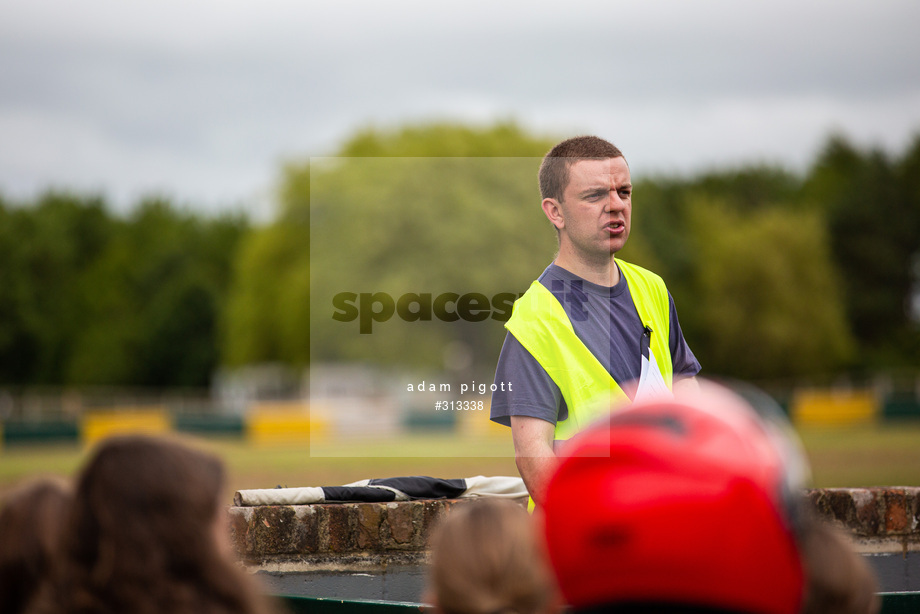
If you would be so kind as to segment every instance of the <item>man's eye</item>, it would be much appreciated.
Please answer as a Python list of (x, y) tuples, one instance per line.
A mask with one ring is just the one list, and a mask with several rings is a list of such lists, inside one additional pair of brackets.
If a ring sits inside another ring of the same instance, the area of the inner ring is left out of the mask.
[(620, 193), (620, 197), (624, 199), (628, 198), (632, 195), (630, 190), (621, 190)]

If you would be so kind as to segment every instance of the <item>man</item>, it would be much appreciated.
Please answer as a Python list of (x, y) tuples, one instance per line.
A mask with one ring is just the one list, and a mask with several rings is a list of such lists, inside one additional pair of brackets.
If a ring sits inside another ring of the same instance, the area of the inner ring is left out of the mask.
[(539, 174), (543, 211), (557, 231), (559, 250), (555, 259), (523, 297), (516, 302), (497, 367), (495, 382), (512, 382), (508, 390), (498, 389), (492, 395), (491, 420), (511, 426), (517, 466), (534, 501), (539, 502), (555, 463), (554, 442), (567, 439), (618, 402), (660, 394), (670, 388), (693, 387), (700, 366), (684, 340), (672, 299), (660, 277), (646, 270), (614, 258), (625, 245), (630, 233), (632, 185), (628, 166), (621, 150), (599, 137), (583, 136), (560, 142), (544, 158)]

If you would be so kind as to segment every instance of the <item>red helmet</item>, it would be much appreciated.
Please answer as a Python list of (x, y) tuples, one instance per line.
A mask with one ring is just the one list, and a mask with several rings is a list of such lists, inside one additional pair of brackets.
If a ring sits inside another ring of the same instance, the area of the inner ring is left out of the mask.
[(549, 555), (565, 598), (575, 609), (617, 603), (670, 603), (748, 612), (787, 614), (799, 611), (803, 593), (803, 571), (793, 529), (802, 484), (794, 483), (805, 475), (806, 465), (790, 437), (777, 431), (776, 425), (758, 415), (743, 399), (721, 387), (704, 383), (700, 392), (674, 399), (643, 402), (618, 411), (569, 441), (562, 451), (559, 465), (549, 483), (542, 509)]

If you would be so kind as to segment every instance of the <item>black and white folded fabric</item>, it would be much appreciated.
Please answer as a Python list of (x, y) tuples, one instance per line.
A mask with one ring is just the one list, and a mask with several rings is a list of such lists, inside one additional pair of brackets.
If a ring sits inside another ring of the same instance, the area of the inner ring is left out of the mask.
[(518, 498), (529, 496), (520, 477), (496, 476), (492, 477), (478, 476), (468, 478), (446, 479), (423, 476), (368, 479), (340, 486), (240, 490), (234, 494), (234, 506), (297, 505), (334, 502), (381, 502), (453, 498), (490, 497)]

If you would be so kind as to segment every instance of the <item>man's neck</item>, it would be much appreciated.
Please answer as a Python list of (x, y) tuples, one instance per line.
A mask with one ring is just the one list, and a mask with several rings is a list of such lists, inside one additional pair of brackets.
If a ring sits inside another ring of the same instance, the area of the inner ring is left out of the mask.
[(620, 273), (612, 253), (609, 261), (597, 262), (588, 262), (575, 257), (568, 257), (560, 253), (554, 261), (556, 265), (592, 283), (606, 287), (612, 287), (618, 284), (620, 279)]

